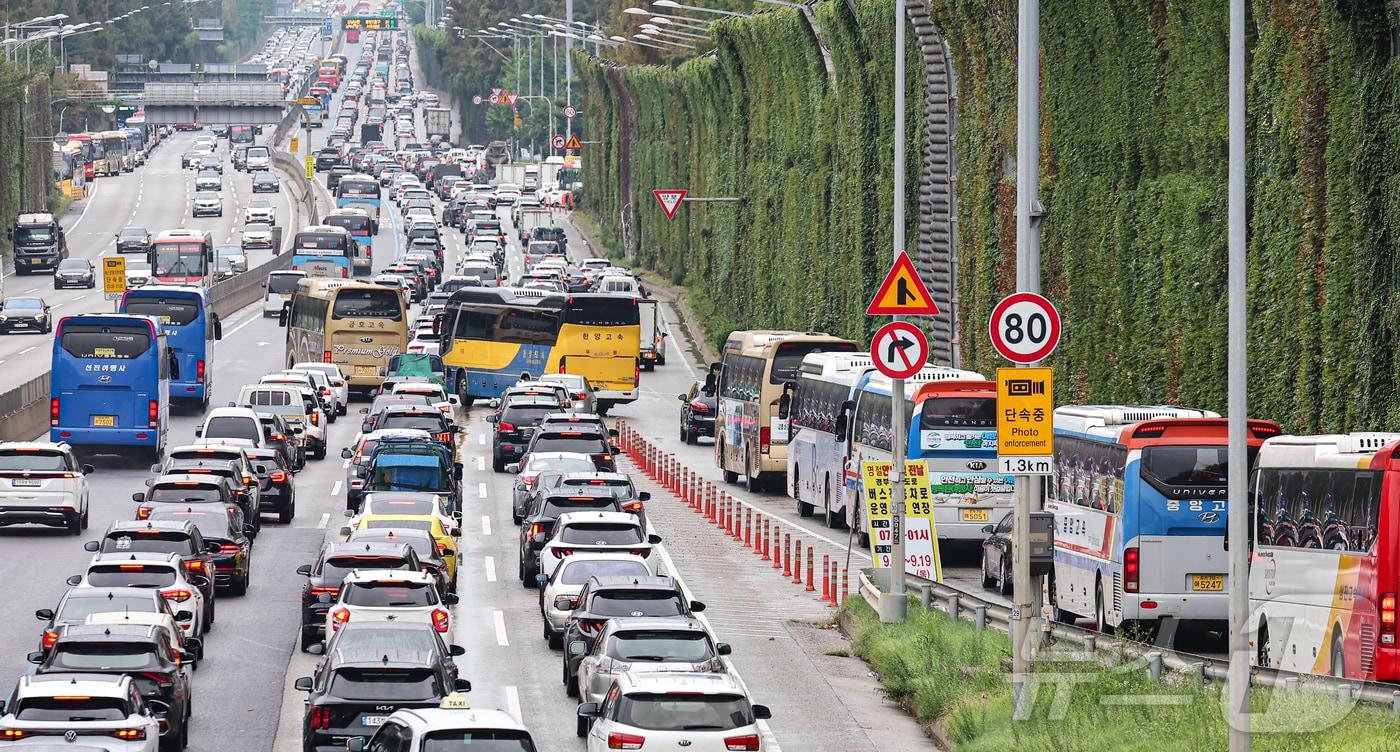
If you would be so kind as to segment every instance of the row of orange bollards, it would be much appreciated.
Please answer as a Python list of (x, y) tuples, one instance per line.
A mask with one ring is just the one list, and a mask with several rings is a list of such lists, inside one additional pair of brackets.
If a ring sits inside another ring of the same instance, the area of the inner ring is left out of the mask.
[[(760, 560), (772, 562), (771, 566), (794, 584), (805, 585), (805, 592), (816, 592), (815, 546), (806, 546), (805, 582), (803, 575), (803, 541), (782, 530), (779, 521), (684, 466), (678, 457), (661, 449), (620, 418), (617, 423), (619, 447), (645, 475), (652, 479), (732, 539), (751, 549)], [(844, 604), (849, 594), (849, 572), (827, 553), (822, 553), (821, 600), (832, 607)]]

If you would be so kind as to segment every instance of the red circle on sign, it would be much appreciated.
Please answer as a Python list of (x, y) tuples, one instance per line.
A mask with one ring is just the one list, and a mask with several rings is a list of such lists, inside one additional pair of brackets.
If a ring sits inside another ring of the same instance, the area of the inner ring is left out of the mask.
[[(1001, 356), (1017, 364), (1031, 364), (1047, 358), (1056, 347), (1061, 334), (1061, 319), (1055, 306), (1043, 296), (1029, 292), (1016, 292), (1002, 299), (994, 309), (989, 319), (989, 334), (993, 346)], [(1037, 315), (1042, 325), (1037, 333), (1035, 322)]]
[[(928, 339), (917, 326), (907, 322), (898, 321), (884, 325), (875, 333), (871, 343), (871, 356), (877, 369), (891, 379), (906, 379), (918, 373), (926, 364), (929, 351)], [(908, 342), (912, 340), (913, 347), (898, 347), (894, 343), (898, 341)]]

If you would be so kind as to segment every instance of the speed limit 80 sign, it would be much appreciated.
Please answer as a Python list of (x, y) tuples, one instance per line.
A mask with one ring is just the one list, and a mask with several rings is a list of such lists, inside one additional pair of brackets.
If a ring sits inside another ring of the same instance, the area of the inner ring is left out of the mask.
[(1047, 358), (1057, 345), (1061, 332), (1061, 321), (1057, 310), (1049, 300), (1038, 294), (1027, 292), (1018, 292), (1004, 298), (995, 307), (989, 320), (989, 333), (994, 348), (1006, 359), (1019, 364), (1031, 364)]

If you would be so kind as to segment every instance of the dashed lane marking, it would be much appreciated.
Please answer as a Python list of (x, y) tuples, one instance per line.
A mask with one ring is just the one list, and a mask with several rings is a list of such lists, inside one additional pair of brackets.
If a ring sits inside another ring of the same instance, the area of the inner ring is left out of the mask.
[(509, 645), (504, 616), (501, 610), (497, 609), (493, 611), (493, 617), (497, 642), (499, 646), (506, 647)]
[(496, 582), (497, 578), (494, 557), (490, 556), (484, 556), (484, 563), (486, 579), (489, 582)]
[(487, 536), (491, 535), (491, 520), (489, 515), (482, 515), (482, 535)]

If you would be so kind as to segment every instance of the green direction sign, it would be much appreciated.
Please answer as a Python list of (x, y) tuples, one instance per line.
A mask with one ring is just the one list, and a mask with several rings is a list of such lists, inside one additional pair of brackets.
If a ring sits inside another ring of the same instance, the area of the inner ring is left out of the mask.
[(397, 30), (399, 26), (398, 16), (394, 15), (377, 16), (342, 16), (342, 30)]

